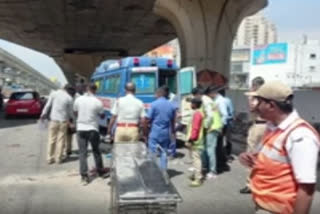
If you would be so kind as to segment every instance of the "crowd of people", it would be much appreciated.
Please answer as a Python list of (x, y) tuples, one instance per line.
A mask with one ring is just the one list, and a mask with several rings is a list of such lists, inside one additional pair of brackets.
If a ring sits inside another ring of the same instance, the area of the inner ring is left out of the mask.
[[(191, 149), (191, 153), (193, 158), (194, 166), (197, 176), (190, 176), (194, 178), (191, 184), (193, 187), (201, 185), (204, 179), (213, 179), (217, 177), (218, 173), (229, 170), (228, 161), (231, 157), (231, 146), (228, 146), (226, 138), (228, 128), (231, 124), (233, 116), (233, 108), (232, 104), (229, 100), (222, 96), (223, 91), (220, 87), (212, 86), (210, 87), (200, 87), (194, 88), (192, 92), (193, 98), (191, 101), (191, 106), (195, 111), (189, 124), (187, 139), (188, 140), (187, 144)], [(206, 173), (205, 177), (198, 175)], [(230, 152), (228, 155), (226, 147)], [(201, 162), (201, 169), (199, 166)]]
[[(249, 105), (251, 125), (248, 132), (247, 145), (247, 151), (239, 156), (240, 162), (249, 169), (250, 175), (247, 183), (240, 193), (252, 193), (257, 213), (279, 213), (283, 214), (296, 213), (308, 213), (311, 205), (316, 182), (317, 161), (320, 144), (319, 135), (313, 127), (299, 116), (293, 105), (293, 91), (286, 85), (278, 81), (265, 82), (261, 77), (256, 77), (252, 82), (250, 91), (246, 93)], [(193, 165), (190, 187), (200, 187), (204, 181), (216, 179), (218, 174), (230, 170), (228, 162), (233, 160), (232, 151), (232, 143), (229, 137), (234, 115), (234, 110), (231, 99), (225, 96), (224, 87), (213, 86), (205, 87), (197, 87), (192, 90), (192, 97), (187, 99), (184, 109), (189, 108), (189, 115), (183, 115), (176, 104), (170, 98), (172, 94), (167, 86), (162, 86), (156, 90), (156, 100), (152, 103), (146, 113), (144, 104), (135, 96), (135, 84), (130, 82), (125, 85), (126, 95), (116, 100), (111, 111), (112, 116), (108, 126), (107, 135), (117, 143), (136, 143), (142, 139), (148, 148), (149, 152), (161, 158), (161, 168), (167, 169), (168, 154), (175, 155), (176, 130), (186, 130), (186, 140), (185, 145), (189, 150)], [(71, 130), (76, 128), (79, 151), (81, 181), (84, 185), (89, 183), (87, 159), (87, 146), (91, 144), (97, 172), (100, 177), (104, 174), (103, 163), (99, 146), (100, 139), (98, 121), (105, 116), (102, 102), (95, 95), (97, 88), (96, 84), (90, 84), (85, 94), (83, 88), (78, 94), (76, 89), (68, 85), (64, 88), (52, 93), (41, 115), (41, 120), (50, 116), (48, 154), (47, 158), (48, 164), (56, 163), (61, 164), (71, 153)], [(187, 116), (186, 127), (176, 126), (176, 120), (183, 116)], [(143, 127), (142, 137), (140, 127)]]
[(95, 96), (98, 87), (94, 84), (90, 84), (87, 88), (86, 92), (82, 86), (80, 89), (67, 84), (64, 88), (51, 93), (47, 102), (43, 110), (40, 118), (41, 120), (50, 119), (49, 125), (47, 163), (51, 164), (55, 163), (60, 164), (67, 160), (72, 153), (72, 136), (76, 128), (79, 153), (79, 155), (81, 182), (85, 185), (90, 182), (88, 171), (87, 157), (88, 153), (88, 145), (90, 142), (96, 167), (96, 173), (100, 176), (104, 176), (103, 160), (99, 148), (100, 138), (98, 121), (100, 117), (104, 117), (104, 110), (102, 102)]
[[(250, 170), (250, 174), (247, 185), (239, 193), (252, 193), (253, 199), (256, 206), (256, 213), (305, 214), (309, 213), (312, 202), (317, 180), (317, 167), (320, 144), (319, 133), (307, 122), (301, 118), (295, 109), (293, 103), (294, 93), (288, 86), (279, 81), (270, 81), (266, 83), (260, 76), (252, 80), (251, 90), (247, 93), (252, 124), (248, 132), (247, 145), (247, 151), (239, 155), (240, 162)], [(208, 172), (206, 179), (214, 178), (220, 167), (224, 167), (231, 150), (228, 140), (220, 141), (226, 135), (229, 124), (227, 119), (228, 111), (226, 99), (222, 101), (221, 96), (216, 88), (211, 87), (202, 92), (195, 88), (193, 92), (194, 97), (191, 101), (191, 106), (194, 111), (188, 131), (188, 142), (192, 151), (193, 164), (196, 170), (193, 176), (191, 186), (200, 186), (203, 179), (204, 171)], [(214, 150), (217, 156), (217, 164), (215, 156)], [(220, 149), (225, 147), (225, 151)]]

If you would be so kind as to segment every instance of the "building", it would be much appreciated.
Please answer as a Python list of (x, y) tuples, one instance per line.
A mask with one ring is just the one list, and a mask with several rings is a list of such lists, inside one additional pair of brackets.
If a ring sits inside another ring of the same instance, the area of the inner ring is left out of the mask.
[(277, 37), (277, 30), (275, 26), (275, 25), (265, 18), (262, 12), (260, 12), (252, 16), (245, 18), (240, 25), (238, 29), (238, 31), (234, 41), (234, 47), (244, 46), (259, 45), (263, 45), (271, 43), (276, 43), (278, 38)]
[(181, 62), (181, 58), (179, 42), (178, 39), (175, 39), (157, 48), (152, 50), (145, 54), (146, 56), (155, 57), (163, 57), (171, 59), (173, 59), (178, 66), (180, 67)]
[(262, 76), (266, 81), (271, 80), (280, 80), (288, 84), (294, 88), (303, 88), (320, 87), (320, 41), (314, 41), (305, 39), (304, 41), (292, 43), (276, 43), (263, 46), (257, 46), (252, 51), (252, 56), (249, 79), (252, 79), (258, 76)]
[(229, 87), (232, 88), (236, 89), (243, 88), (248, 88), (248, 80), (249, 76), (250, 68), (251, 50), (249, 46), (241, 46), (243, 47), (238, 47), (233, 49), (231, 55), (230, 70)]
[(275, 25), (268, 20), (264, 17), (262, 11), (252, 16), (245, 18), (239, 26), (237, 34), (234, 39), (233, 48), (231, 55), (230, 70), (229, 87), (234, 89), (249, 88), (249, 76), (251, 64), (251, 47), (259, 45), (264, 45), (277, 42), (277, 31)]

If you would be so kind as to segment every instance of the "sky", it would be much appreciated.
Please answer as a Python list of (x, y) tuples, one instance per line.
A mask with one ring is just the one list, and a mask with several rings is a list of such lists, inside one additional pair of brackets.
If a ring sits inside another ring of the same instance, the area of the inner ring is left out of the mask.
[(0, 39), (0, 47), (5, 50), (19, 58), (44, 75), (49, 78), (56, 78), (63, 86), (67, 81), (65, 77), (60, 68), (51, 57), (48, 57), (48, 56), (37, 51), (32, 50), (28, 48), (8, 42), (4, 40)]
[(290, 41), (295, 40), (302, 39), (303, 35), (307, 35), (309, 39), (316, 39), (320, 40), (320, 0), (269, 0), (269, 5), (264, 11), (265, 16), (273, 22), (276, 26), (278, 31), (279, 41)]
[[(269, 0), (269, 5), (264, 11), (265, 16), (276, 25), (280, 42), (299, 40), (305, 35), (310, 39), (316, 39), (320, 40), (320, 0)], [(53, 59), (43, 54), (5, 41), (0, 39), (0, 47), (15, 55), (49, 78), (55, 77), (63, 84), (67, 83), (64, 75), (59, 67)]]

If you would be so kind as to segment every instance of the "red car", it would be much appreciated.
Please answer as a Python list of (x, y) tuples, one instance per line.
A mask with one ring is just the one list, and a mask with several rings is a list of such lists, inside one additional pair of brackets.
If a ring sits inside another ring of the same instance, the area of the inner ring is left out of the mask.
[(43, 106), (43, 104), (38, 93), (34, 91), (20, 91), (16, 92), (13, 92), (10, 97), (5, 107), (5, 118), (8, 118), (12, 116), (40, 116)]

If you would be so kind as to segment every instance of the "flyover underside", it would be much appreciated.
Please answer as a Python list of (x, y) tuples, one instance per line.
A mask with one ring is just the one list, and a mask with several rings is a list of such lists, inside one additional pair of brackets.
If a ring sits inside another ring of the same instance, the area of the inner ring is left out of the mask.
[[(58, 63), (64, 68), (69, 68), (68, 72), (77, 72), (86, 76), (92, 72), (96, 63), (102, 59), (109, 58), (116, 58), (129, 55), (139, 55), (172, 39), (176, 36), (174, 29), (167, 21), (153, 14), (152, 9), (154, 4), (154, 0), (57, 0), (35, 0), (31, 1), (27, 0), (12, 0), (8, 1), (0, 1), (0, 38), (43, 52), (57, 59)], [(77, 61), (73, 59), (79, 57), (78, 63)], [(68, 59), (72, 59), (69, 63)]]
[(98, 62), (107, 58), (117, 58), (130, 55), (140, 55), (178, 36), (180, 41), (182, 53), (182, 65), (196, 65), (198, 70), (205, 69), (215, 70), (228, 76), (228, 70), (232, 42), (239, 24), (244, 17), (258, 11), (267, 4), (267, 0), (199, 0), (195, 1), (187, 0), (62, 0), (12, 0), (8, 1), (0, 0), (0, 38), (8, 40), (32, 48), (48, 54), (55, 58), (59, 65), (61, 65), (69, 80), (74, 79), (74, 73), (78, 73), (84, 76), (90, 76)]
[(173, 24), (177, 32), (181, 47), (181, 51), (182, 65), (189, 66), (189, 65), (196, 66), (197, 71), (207, 69), (219, 72), (228, 78), (229, 72), (230, 56), (234, 37), (237, 31), (239, 25), (243, 18), (247, 16), (255, 13), (267, 5), (268, 0), (200, 0), (196, 1), (182, 0), (157, 0), (154, 9), (155, 13), (162, 17), (165, 17), (169, 22)]

